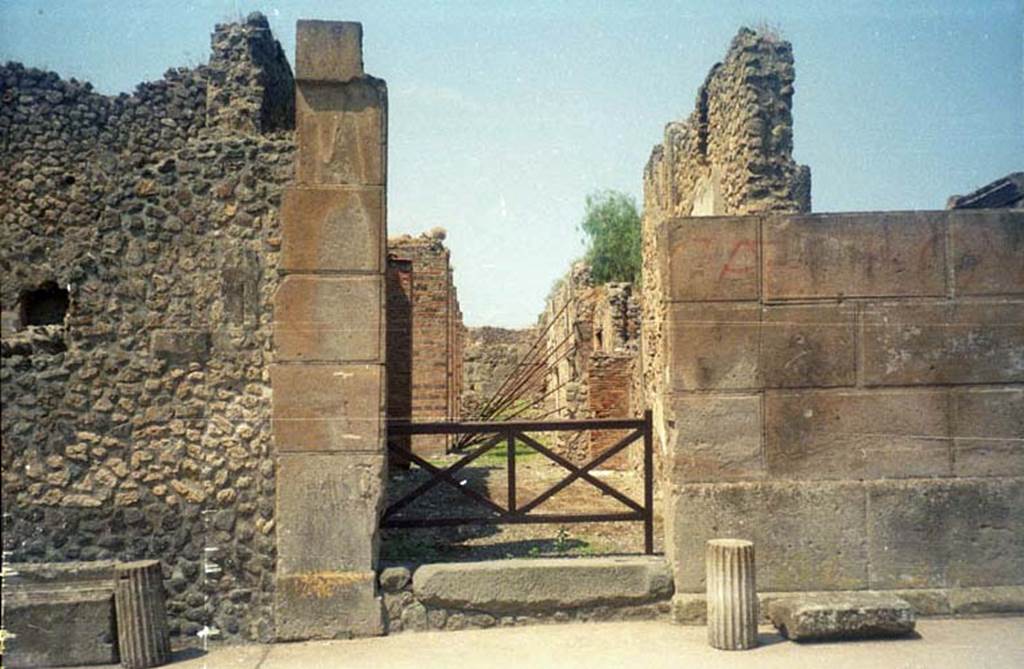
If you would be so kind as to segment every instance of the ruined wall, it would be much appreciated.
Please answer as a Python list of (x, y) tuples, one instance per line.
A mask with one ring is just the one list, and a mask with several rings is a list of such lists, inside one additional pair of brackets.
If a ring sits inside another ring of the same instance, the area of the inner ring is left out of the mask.
[[(406, 271), (407, 280), (397, 277), (391, 282), (395, 287), (394, 299), (388, 302), (389, 334), (397, 347), (388, 350), (389, 396), (396, 404), (389, 403), (389, 418), (435, 421), (459, 418), (461, 409), (460, 401), (462, 381), (461, 369), (463, 326), (452, 275), (449, 250), (444, 246), (442, 232), (417, 237), (405, 236), (388, 239), (390, 272), (396, 274)], [(417, 435), (411, 439), (416, 453), (445, 453), (449, 435)], [(405, 406), (407, 413), (398, 413)]]
[[(220, 629), (223, 636), (270, 640), (275, 548), (275, 477), (271, 451), (267, 363), (280, 234), (276, 208), (282, 185), (291, 177), (293, 144), (290, 133), (270, 132), (289, 125), (291, 71), (263, 16), (252, 15), (244, 23), (216, 26), (210, 66), (168, 71), (163, 80), (140, 85), (133, 94), (108, 97), (95, 94), (89, 85), (11, 63), (0, 68), (0, 191), (2, 347), (3, 542), (11, 560), (42, 561), (160, 558), (163, 563), (172, 634), (191, 635), (206, 624)], [(33, 325), (33, 291), (47, 285), (51, 293), (67, 290), (67, 312), (49, 324)]]
[[(463, 362), (462, 416), (473, 419), (485, 404), (492, 398), (506, 380), (517, 370), (517, 366), (535, 343), (537, 335), (535, 328), (519, 329), (509, 329), (486, 326), (466, 329)], [(539, 379), (524, 395), (528, 402), (539, 398), (543, 391), (543, 379)]]
[(758, 586), (763, 591), (897, 589), (923, 614), (1021, 605), (1012, 588), (1024, 582), (1024, 213), (1008, 210), (945, 211), (671, 219), (659, 234), (669, 318), (663, 368), (666, 389), (660, 399), (668, 450), (665, 477), (667, 545), (679, 593), (702, 593), (704, 541), (716, 535), (752, 539), (758, 548)]
[[(698, 92), (694, 111), (686, 119), (666, 124), (663, 142), (654, 147), (643, 174), (644, 210), (642, 220), (643, 252), (642, 280), (643, 296), (643, 378), (635, 383), (645, 389), (646, 403), (657, 408), (664, 381), (659, 374), (665, 363), (659, 356), (663, 348), (665, 304), (656, 238), (658, 225), (669, 217), (749, 214), (769, 212), (809, 212), (811, 207), (809, 168), (793, 162), (792, 101), (795, 73), (791, 44), (770, 33), (758, 33), (743, 27), (733, 40), (724, 59), (712, 67)], [(665, 435), (656, 433), (656, 452), (663, 452)], [(664, 423), (656, 414), (656, 424)]]

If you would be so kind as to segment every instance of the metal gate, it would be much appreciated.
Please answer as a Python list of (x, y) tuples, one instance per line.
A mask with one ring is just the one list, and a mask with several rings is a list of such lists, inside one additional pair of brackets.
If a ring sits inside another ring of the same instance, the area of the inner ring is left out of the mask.
[[(482, 525), (630, 521), (643, 522), (645, 554), (653, 554), (653, 452), (651, 411), (645, 411), (643, 419), (605, 419), (549, 421), (445, 422), (391, 422), (388, 426), (389, 433), (396, 435), (446, 434), (485, 438), (483, 443), (452, 464), (443, 468), (436, 466), (407, 448), (389, 441), (389, 450), (397, 459), (414, 463), (429, 473), (430, 478), (387, 507), (379, 524), (384, 528), (439, 527), (475, 524)], [(631, 430), (626, 436), (582, 466), (576, 465), (529, 436), (527, 432), (577, 432), (594, 430)], [(505, 507), (467, 486), (455, 476), (459, 471), (503, 442), (507, 445), (508, 501)], [(563, 479), (524, 504), (518, 504), (516, 493), (516, 442), (532, 448), (570, 472)], [(398, 512), (441, 483), (449, 485), (488, 511), (487, 515), (465, 517), (421, 518), (399, 518)], [(577, 480), (584, 480), (623, 504), (629, 510), (617, 513), (536, 513), (539, 506)], [(642, 440), (643, 451), (643, 503), (638, 502), (590, 473), (629, 445)]]

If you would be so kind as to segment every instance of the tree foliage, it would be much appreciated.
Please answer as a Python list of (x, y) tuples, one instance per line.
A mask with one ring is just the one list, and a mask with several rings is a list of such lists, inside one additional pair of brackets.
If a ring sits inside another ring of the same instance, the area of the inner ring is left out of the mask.
[(635, 282), (639, 280), (641, 265), (641, 223), (636, 203), (633, 197), (621, 192), (610, 190), (603, 190), (592, 193), (586, 197), (584, 218), (579, 227), (585, 234), (587, 247), (586, 258), (591, 268), (592, 280), (596, 283), (614, 282), (618, 281)]

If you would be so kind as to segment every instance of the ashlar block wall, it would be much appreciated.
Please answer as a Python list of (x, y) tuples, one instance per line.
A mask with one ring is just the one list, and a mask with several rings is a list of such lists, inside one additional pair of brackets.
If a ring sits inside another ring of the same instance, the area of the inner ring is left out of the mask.
[(671, 219), (658, 226), (656, 242), (667, 315), (663, 376), (667, 388), (657, 398), (667, 440), (665, 464), (667, 551), (674, 566), (677, 591), (697, 593), (704, 590), (703, 546), (710, 537), (732, 536), (753, 540), (758, 547), (760, 591), (899, 589), (925, 614), (967, 609), (972, 598), (1010, 597), (1024, 585), (1024, 211), (981, 210), (758, 216)]

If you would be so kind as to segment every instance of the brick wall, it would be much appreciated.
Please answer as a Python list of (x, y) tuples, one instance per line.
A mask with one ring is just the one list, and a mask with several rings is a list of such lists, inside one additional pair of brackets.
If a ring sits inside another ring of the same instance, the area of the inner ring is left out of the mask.
[[(392, 281), (393, 291), (389, 291), (388, 315), (389, 342), (395, 347), (388, 350), (389, 379), (394, 384), (388, 392), (399, 404), (389, 408), (389, 417), (410, 418), (417, 421), (435, 421), (455, 418), (460, 415), (462, 326), (461, 315), (453, 283), (448, 251), (438, 237), (425, 235), (413, 238), (408, 236), (389, 239), (388, 244), (392, 274), (404, 273), (407, 278)], [(448, 437), (444, 435), (416, 435), (411, 442), (416, 453), (444, 453), (447, 447)]]
[(708, 537), (730, 535), (751, 539), (758, 545), (759, 587), (765, 591), (860, 589), (899, 589), (927, 612), (949, 611), (964, 588), (1024, 585), (1024, 212), (981, 211), (901, 212), (673, 219), (661, 224), (657, 239), (668, 317), (664, 358), (665, 391), (658, 396), (668, 452), (665, 466), (667, 545), (680, 593), (703, 590), (703, 545)]

